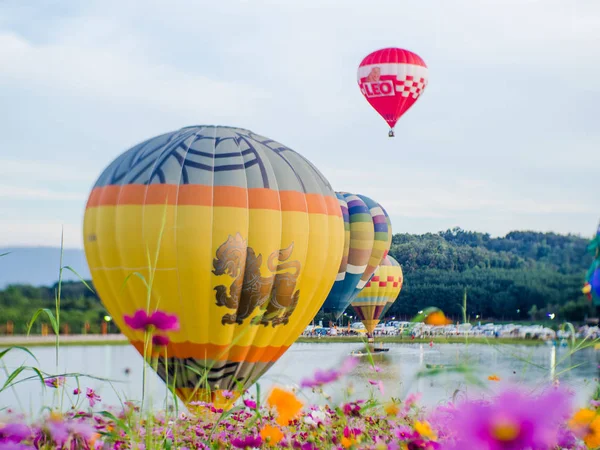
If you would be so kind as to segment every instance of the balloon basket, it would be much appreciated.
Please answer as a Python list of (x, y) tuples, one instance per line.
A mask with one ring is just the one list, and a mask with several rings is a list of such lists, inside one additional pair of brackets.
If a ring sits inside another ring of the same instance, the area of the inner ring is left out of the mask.
[(393, 138), (391, 137), (395, 137), (395, 135), (393, 129), (390, 129), (389, 134), (388, 132), (388, 137)]

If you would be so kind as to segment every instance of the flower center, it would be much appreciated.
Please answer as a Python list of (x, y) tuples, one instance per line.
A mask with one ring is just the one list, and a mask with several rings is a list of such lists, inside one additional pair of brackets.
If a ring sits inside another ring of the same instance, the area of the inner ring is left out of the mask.
[(499, 418), (493, 423), (491, 431), (491, 435), (496, 439), (500, 441), (506, 442), (515, 440), (518, 436), (520, 432), (520, 426), (512, 420), (503, 418)]

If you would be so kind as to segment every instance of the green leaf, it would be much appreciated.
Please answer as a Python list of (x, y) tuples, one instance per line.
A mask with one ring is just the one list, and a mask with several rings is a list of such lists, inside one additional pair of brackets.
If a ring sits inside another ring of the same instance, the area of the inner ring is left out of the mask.
[(59, 332), (58, 324), (51, 310), (47, 308), (41, 308), (36, 311), (28, 325), (27, 330), (27, 336), (29, 336), (32, 327), (35, 322), (40, 314), (45, 313), (50, 321), (52, 326), (52, 328), (57, 336)]
[(0, 352), (0, 359), (10, 351), (14, 349), (18, 349), (27, 353), (28, 354), (39, 364), (39, 362), (33, 353), (28, 349), (24, 347), (20, 346), (12, 346)]
[(67, 265), (62, 267), (63, 271), (65, 269), (70, 271), (71, 272), (77, 277), (78, 277), (82, 284), (87, 287), (90, 292), (95, 293), (95, 292), (91, 286), (89, 286), (89, 285), (72, 267)]
[(133, 272), (133, 273), (128, 274), (123, 282), (121, 289), (122, 291), (128, 281), (132, 276), (136, 276), (141, 279), (145, 286), (147, 290), (148, 288), (148, 284), (146, 278), (141, 273), (137, 272)]
[(11, 373), (9, 375), (1, 389), (0, 387), (0, 392), (4, 391), (7, 387), (10, 387), (11, 382), (21, 373), (28, 367), (26, 366), (20, 366)]

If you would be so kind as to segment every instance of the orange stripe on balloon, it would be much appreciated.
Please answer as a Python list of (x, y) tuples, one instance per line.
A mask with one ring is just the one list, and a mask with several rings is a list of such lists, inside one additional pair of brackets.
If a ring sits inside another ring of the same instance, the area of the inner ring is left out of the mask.
[(103, 206), (130, 205), (186, 205), (232, 207), (289, 211), (297, 211), (342, 217), (338, 202), (335, 197), (316, 194), (306, 194), (296, 191), (280, 191), (264, 188), (246, 188), (231, 186), (184, 185), (164, 184), (154, 184), (150, 185), (136, 184), (128, 184), (123, 186), (117, 185), (110, 185), (93, 188), (88, 200), (87, 208)]
[[(167, 345), (167, 357), (182, 358), (208, 359), (212, 360), (238, 362), (260, 362), (265, 363), (274, 362), (284, 354), (287, 350), (289, 346), (271, 346), (261, 347), (251, 346), (221, 345), (208, 343), (206, 344), (199, 344), (186, 341), (187, 342), (174, 343), (172, 342)], [(144, 343), (141, 341), (131, 341), (132, 345), (143, 355)]]

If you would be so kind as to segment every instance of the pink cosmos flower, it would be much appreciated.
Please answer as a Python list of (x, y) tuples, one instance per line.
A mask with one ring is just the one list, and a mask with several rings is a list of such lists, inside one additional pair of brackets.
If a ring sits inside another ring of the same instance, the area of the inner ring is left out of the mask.
[(519, 450), (527, 448), (554, 448), (558, 443), (560, 425), (570, 416), (571, 408), (569, 395), (563, 391), (553, 388), (536, 397), (514, 389), (504, 391), (490, 402), (472, 401), (459, 405), (451, 415), (447, 429), (455, 430), (453, 443), (446, 448), (450, 449), (491, 450)]
[(178, 319), (176, 315), (171, 315), (162, 311), (156, 311), (149, 315), (147, 314), (145, 310), (139, 309), (131, 316), (125, 315), (124, 318), (125, 323), (131, 328), (135, 330), (154, 331), (152, 330), (169, 331), (178, 331), (180, 327)]
[(229, 390), (223, 390), (222, 393), (223, 398), (227, 399), (225, 400), (229, 400), (233, 398), (234, 398), (235, 395), (234, 392), (233, 392)]
[(79, 388), (75, 388), (73, 391), (73, 395), (77, 395), (81, 394), (81, 390)]
[(95, 434), (96, 430), (90, 425), (84, 422), (72, 420), (68, 421), (58, 420), (52, 420), (48, 422), (48, 427), (53, 441), (61, 447), (66, 443), (70, 436), (78, 436), (87, 441)]
[(64, 376), (58, 376), (60, 377), (56, 377), (45, 379), (44, 382), (46, 386), (54, 388), (58, 388), (64, 384), (66, 380)]
[(169, 337), (164, 335), (155, 335), (153, 336), (152, 337), (152, 342), (154, 347), (164, 347), (168, 345), (170, 341)]
[(250, 399), (245, 399), (244, 401), (244, 405), (249, 408), (252, 409), (256, 409), (257, 405), (255, 401)]
[(94, 390), (90, 388), (87, 388), (86, 392), (86, 396), (88, 399), (90, 407), (94, 407), (94, 406), (97, 402), (101, 400), (100, 396), (96, 394)]
[(377, 386), (380, 391), (383, 396), (384, 394), (384, 388), (383, 383), (381, 380), (377, 381), (378, 380), (373, 380), (369, 379), (368, 382), (372, 385)]
[(339, 369), (335, 369), (323, 370), (317, 369), (314, 374), (312, 379), (307, 378), (302, 380), (300, 386), (303, 388), (310, 388), (319, 387), (336, 381), (350, 372), (355, 368), (358, 363), (358, 358), (352, 356), (343, 361)]
[(422, 396), (422, 393), (418, 392), (420, 393), (412, 393), (407, 396), (404, 402), (403, 414), (407, 414), (410, 409), (411, 408), (419, 402)]

